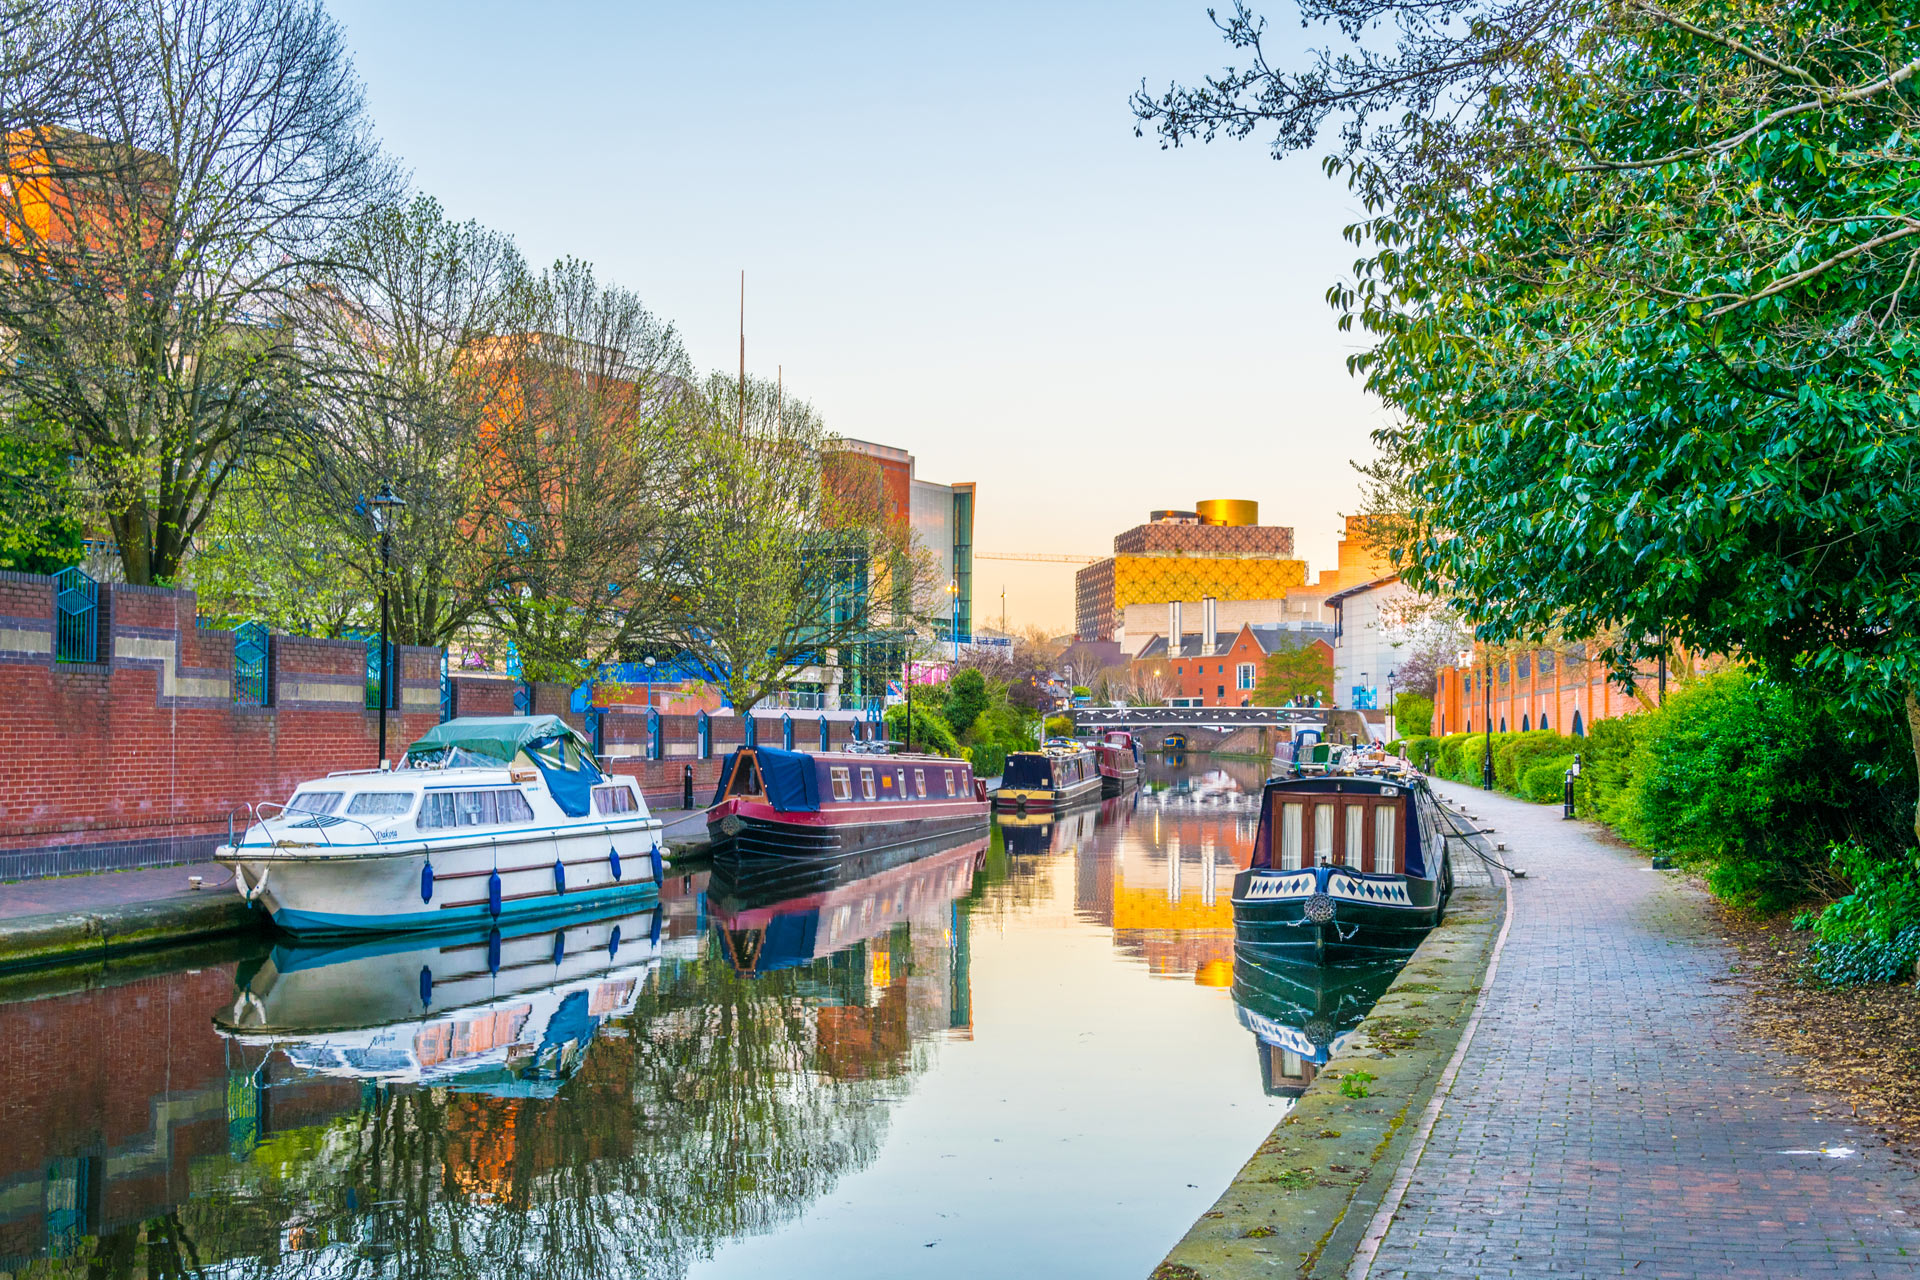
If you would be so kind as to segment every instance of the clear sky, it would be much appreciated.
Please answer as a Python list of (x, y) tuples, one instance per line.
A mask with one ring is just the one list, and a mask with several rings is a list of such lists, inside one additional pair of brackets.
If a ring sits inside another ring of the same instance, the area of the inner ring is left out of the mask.
[[(479, 3), (474, 0), (328, 0), (346, 30), (384, 141), (451, 213), (512, 234), (531, 261), (584, 257), (679, 326), (701, 368), (736, 364), (738, 271), (746, 269), (748, 364), (812, 401), (835, 432), (910, 448), (923, 479), (979, 482), (978, 549), (1100, 553), (1148, 511), (1220, 496), (1257, 499), (1263, 523), (1291, 524), (1314, 571), (1331, 565), (1338, 518), (1358, 501), (1350, 459), (1363, 456), (1382, 412), (1343, 367), (1354, 346), (1322, 299), (1355, 256), (1339, 234), (1358, 206), (1308, 155), (1273, 161), (1262, 139), (1168, 152), (1134, 135), (1126, 97), (1140, 81), (1193, 80), (1228, 60), (1202, 0), (924, 3)], [(1071, 627), (1073, 567), (983, 561), (975, 567), (978, 619), (995, 621), (1004, 587), (1011, 623)], [(1289, 6), (1267, 4), (1280, 43), (1303, 39)]]

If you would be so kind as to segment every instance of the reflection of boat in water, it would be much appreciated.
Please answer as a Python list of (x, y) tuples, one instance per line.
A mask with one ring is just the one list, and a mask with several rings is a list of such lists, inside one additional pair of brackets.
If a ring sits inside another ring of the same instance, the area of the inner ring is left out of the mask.
[(576, 1069), (601, 1021), (630, 1012), (642, 981), (659, 960), (660, 911), (649, 910), (575, 921), (563, 929), (529, 926), (423, 939), (416, 934), (333, 944), (282, 942), (241, 978), (233, 1005), (214, 1019), (217, 1028), (236, 1042), (280, 1050), (295, 1066), (319, 1074), (452, 1087), (459, 1090), (516, 1096), (552, 1093)]
[(1410, 949), (1438, 922), (1453, 882), (1441, 829), (1445, 821), (1424, 779), (1409, 770), (1366, 775), (1335, 774), (1270, 780), (1264, 789), (1251, 866), (1235, 878), (1232, 898), (1238, 941), (1305, 953), (1316, 959), (1337, 959)]
[(1236, 947), (1233, 971), (1233, 997), (1240, 1022), (1254, 1034), (1259, 1050), (1263, 1087), (1269, 1095), (1297, 1097), (1348, 1038), (1391, 983), (1405, 961), (1405, 955), (1347, 964), (1321, 965), (1289, 960), (1244, 945)]
[(1024, 857), (1071, 852), (1087, 844), (1100, 827), (1121, 827), (1131, 822), (1138, 804), (1137, 794), (1126, 794), (1104, 800), (1097, 809), (1087, 808), (1064, 813), (1047, 810), (1037, 812), (1001, 813), (996, 815), (1006, 851), (1010, 856)]
[(733, 965), (745, 975), (804, 965), (881, 934), (903, 922), (932, 915), (969, 892), (989, 841), (983, 836), (955, 845), (951, 837), (829, 863), (781, 864), (755, 859), (717, 859), (707, 890), (708, 915)]
[(789, 857), (842, 856), (903, 845), (943, 835), (951, 836), (986, 827), (989, 804), (967, 761), (926, 755), (867, 752), (815, 753), (764, 747), (737, 748), (723, 764), (715, 802), (708, 814), (709, 832), (715, 844), (732, 843), (740, 852)]

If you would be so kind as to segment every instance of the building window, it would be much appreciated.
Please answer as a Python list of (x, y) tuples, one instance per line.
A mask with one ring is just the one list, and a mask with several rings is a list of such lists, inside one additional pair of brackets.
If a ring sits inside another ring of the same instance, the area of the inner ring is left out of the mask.
[(1224, 664), (1218, 664), (1216, 674), (1224, 674)]
[(1226, 690), (1224, 685), (1217, 686), (1217, 697), (1224, 699), (1226, 694)]
[(1255, 664), (1248, 662), (1238, 663), (1236, 669), (1236, 687), (1241, 690), (1252, 690), (1255, 686)]
[(1523, 714), (1522, 723), (1522, 732), (1529, 731), (1531, 727), (1530, 720), (1530, 715)]
[(1573, 715), (1572, 726), (1572, 734), (1577, 737), (1584, 737), (1584, 731), (1582, 714), (1577, 708)]

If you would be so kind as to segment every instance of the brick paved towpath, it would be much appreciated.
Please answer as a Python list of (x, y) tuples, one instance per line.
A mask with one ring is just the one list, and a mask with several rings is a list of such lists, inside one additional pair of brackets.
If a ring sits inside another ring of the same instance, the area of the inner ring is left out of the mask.
[(1511, 863), (1529, 874), (1513, 885), (1511, 926), (1469, 1050), (1446, 1097), (1377, 1253), (1354, 1263), (1353, 1277), (1634, 1276), (1668, 1278), (1920, 1276), (1920, 1167), (1853, 1122), (1846, 1104), (1796, 1084), (1783, 1057), (1742, 1034), (1737, 952), (1720, 935), (1709, 902), (1677, 874), (1650, 871), (1645, 860), (1600, 839), (1594, 826), (1560, 820), (1559, 810), (1441, 783), (1508, 846)]

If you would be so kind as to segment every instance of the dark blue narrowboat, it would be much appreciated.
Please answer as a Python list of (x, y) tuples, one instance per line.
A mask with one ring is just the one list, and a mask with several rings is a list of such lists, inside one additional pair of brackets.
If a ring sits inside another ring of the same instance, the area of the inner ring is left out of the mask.
[(816, 753), (743, 746), (725, 759), (707, 824), (715, 844), (743, 854), (797, 857), (843, 856), (892, 847), (936, 836), (984, 829), (990, 817), (985, 790), (964, 760), (924, 755), (865, 752)]
[(1370, 775), (1325, 775), (1274, 779), (1266, 783), (1250, 867), (1235, 878), (1232, 899), (1238, 941), (1320, 960), (1367, 957), (1411, 950), (1439, 920), (1453, 883), (1444, 837), (1447, 825), (1423, 777), (1408, 770)]

